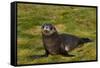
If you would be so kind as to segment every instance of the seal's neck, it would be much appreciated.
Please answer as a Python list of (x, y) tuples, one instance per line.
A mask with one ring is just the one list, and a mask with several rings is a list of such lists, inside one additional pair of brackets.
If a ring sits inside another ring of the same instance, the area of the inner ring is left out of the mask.
[(44, 35), (44, 37), (49, 38), (54, 38), (58, 36), (58, 33), (56, 32), (52, 33), (54, 34), (48, 35)]

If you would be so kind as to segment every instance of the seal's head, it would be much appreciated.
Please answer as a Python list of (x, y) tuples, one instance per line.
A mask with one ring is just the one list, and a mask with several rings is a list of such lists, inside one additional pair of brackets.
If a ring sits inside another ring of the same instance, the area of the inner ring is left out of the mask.
[(47, 36), (49, 36), (57, 32), (55, 27), (51, 24), (46, 24), (42, 25), (42, 26), (41, 30), (42, 28), (42, 33)]

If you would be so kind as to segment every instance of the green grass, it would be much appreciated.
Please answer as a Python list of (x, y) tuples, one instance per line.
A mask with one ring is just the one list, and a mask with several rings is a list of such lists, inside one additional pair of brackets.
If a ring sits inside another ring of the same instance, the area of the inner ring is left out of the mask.
[[(17, 64), (30, 64), (47, 63), (64, 62), (80, 61), (95, 60), (96, 60), (96, 8), (82, 7), (76, 7), (64, 6), (58, 7), (60, 6), (44, 5), (46, 6), (42, 5), (24, 4), (18, 4), (18, 8), (17, 6), (18, 11), (18, 15), (17, 20), (18, 18), (17, 29), (17, 36), (18, 34), (17, 42), (18, 46), (17, 44)], [(51, 22), (50, 23), (54, 24), (57, 29), (59, 33), (67, 33), (75, 35), (81, 37), (87, 37), (93, 39), (94, 41), (90, 43), (84, 44), (83, 47), (79, 48), (78, 48), (68, 53), (75, 55), (74, 57), (64, 57), (60, 55), (49, 55), (49, 57), (36, 59), (32, 58), (31, 56), (37, 55), (41, 55), (45, 53), (45, 51), (42, 43), (41, 30), (41, 25), (47, 22)]]

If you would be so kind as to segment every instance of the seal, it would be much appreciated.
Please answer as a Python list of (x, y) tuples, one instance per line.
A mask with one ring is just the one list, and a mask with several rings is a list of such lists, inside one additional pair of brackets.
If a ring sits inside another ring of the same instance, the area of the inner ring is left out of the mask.
[(48, 56), (49, 54), (54, 55), (59, 55), (57, 54), (65, 56), (72, 56), (68, 54), (68, 52), (76, 48), (77, 46), (78, 48), (80, 44), (84, 44), (85, 43), (93, 41), (88, 38), (81, 38), (74, 35), (66, 34), (59, 34), (56, 29), (54, 25), (50, 24), (43, 24), (41, 28), (42, 36), (43, 43), (45, 50), (45, 56)]

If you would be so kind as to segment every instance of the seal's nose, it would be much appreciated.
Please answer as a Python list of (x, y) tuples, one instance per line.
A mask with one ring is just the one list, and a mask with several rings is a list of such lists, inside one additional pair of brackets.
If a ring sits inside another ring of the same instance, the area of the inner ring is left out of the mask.
[(46, 31), (50, 31), (50, 29), (47, 25), (46, 27), (44, 27), (45, 32)]

